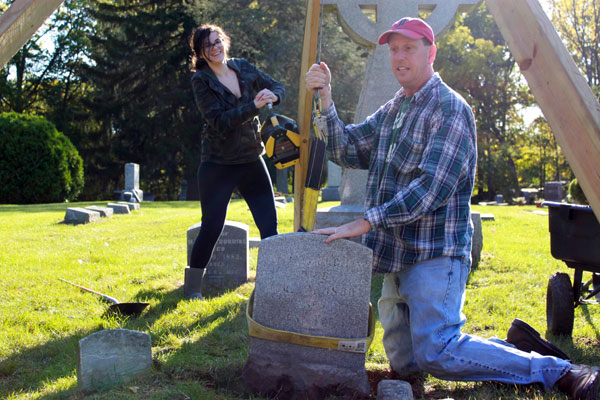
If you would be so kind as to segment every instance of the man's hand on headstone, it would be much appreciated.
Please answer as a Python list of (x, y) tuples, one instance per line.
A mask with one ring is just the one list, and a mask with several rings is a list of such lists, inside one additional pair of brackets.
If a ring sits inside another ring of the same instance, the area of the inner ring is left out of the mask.
[(329, 243), (335, 240), (345, 238), (350, 238), (362, 235), (367, 232), (371, 229), (371, 224), (364, 218), (362, 218), (351, 222), (337, 227), (331, 227), (314, 230), (312, 233), (324, 235), (329, 235), (325, 243)]

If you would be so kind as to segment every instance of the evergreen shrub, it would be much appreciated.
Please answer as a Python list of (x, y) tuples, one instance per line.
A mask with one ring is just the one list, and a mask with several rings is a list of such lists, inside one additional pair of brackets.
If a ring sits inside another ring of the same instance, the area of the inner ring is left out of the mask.
[(0, 113), (0, 203), (24, 204), (61, 202), (74, 200), (81, 191), (84, 185), (83, 162), (77, 150), (66, 136), (57, 130), (53, 124), (43, 117), (13, 113)]
[(571, 199), (581, 204), (589, 204), (587, 199), (581, 187), (578, 182), (577, 178), (575, 178), (569, 183), (569, 187), (568, 189)]

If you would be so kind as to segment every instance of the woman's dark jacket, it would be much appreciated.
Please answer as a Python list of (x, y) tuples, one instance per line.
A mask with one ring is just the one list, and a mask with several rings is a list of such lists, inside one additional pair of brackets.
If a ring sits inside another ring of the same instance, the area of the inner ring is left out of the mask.
[(259, 135), (260, 123), (258, 117), (259, 111), (255, 106), (253, 101), (257, 93), (264, 88), (271, 90), (278, 98), (277, 104), (282, 100), (285, 93), (284, 86), (261, 71), (244, 59), (229, 59), (226, 64), (237, 74), (242, 97), (237, 99), (229, 89), (220, 82), (207, 64), (195, 72), (191, 79), (196, 103), (206, 123), (202, 135), (202, 145), (201, 160), (224, 164), (238, 164), (256, 161), (262, 153), (264, 148)]

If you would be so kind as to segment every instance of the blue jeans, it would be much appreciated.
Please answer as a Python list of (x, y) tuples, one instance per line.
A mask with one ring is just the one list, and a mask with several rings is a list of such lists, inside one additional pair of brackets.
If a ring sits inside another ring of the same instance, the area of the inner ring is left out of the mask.
[(440, 257), (415, 264), (401, 272), (385, 274), (381, 297), (378, 303), (380, 320), (384, 329), (383, 344), (392, 368), (401, 375), (422, 371), (441, 379), (467, 381), (496, 381), (513, 384), (542, 383), (545, 389), (550, 389), (571, 367), (570, 362), (558, 358), (523, 352), (506, 342), (497, 338), (488, 340), (459, 332), (466, 320), (462, 312), (465, 296), (465, 287), (470, 267), (456, 257)]

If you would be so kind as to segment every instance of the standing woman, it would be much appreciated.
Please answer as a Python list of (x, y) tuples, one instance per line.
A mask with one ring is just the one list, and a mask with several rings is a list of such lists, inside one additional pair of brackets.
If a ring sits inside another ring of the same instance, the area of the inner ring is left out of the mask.
[(285, 91), (282, 85), (244, 59), (227, 58), (230, 40), (221, 27), (214, 25), (203, 25), (195, 29), (190, 40), (193, 68), (192, 85), (197, 106), (205, 122), (202, 134), (201, 163), (198, 170), (198, 180), (202, 214), (201, 228), (192, 248), (189, 267), (185, 271), (184, 296), (189, 299), (203, 299), (201, 288), (204, 274), (224, 225), (232, 192), (237, 188), (249, 207), (262, 239), (277, 234), (277, 218), (272, 184), (265, 164), (261, 156), (264, 149), (259, 133), (259, 110), (269, 103), (278, 104), (282, 99)]

